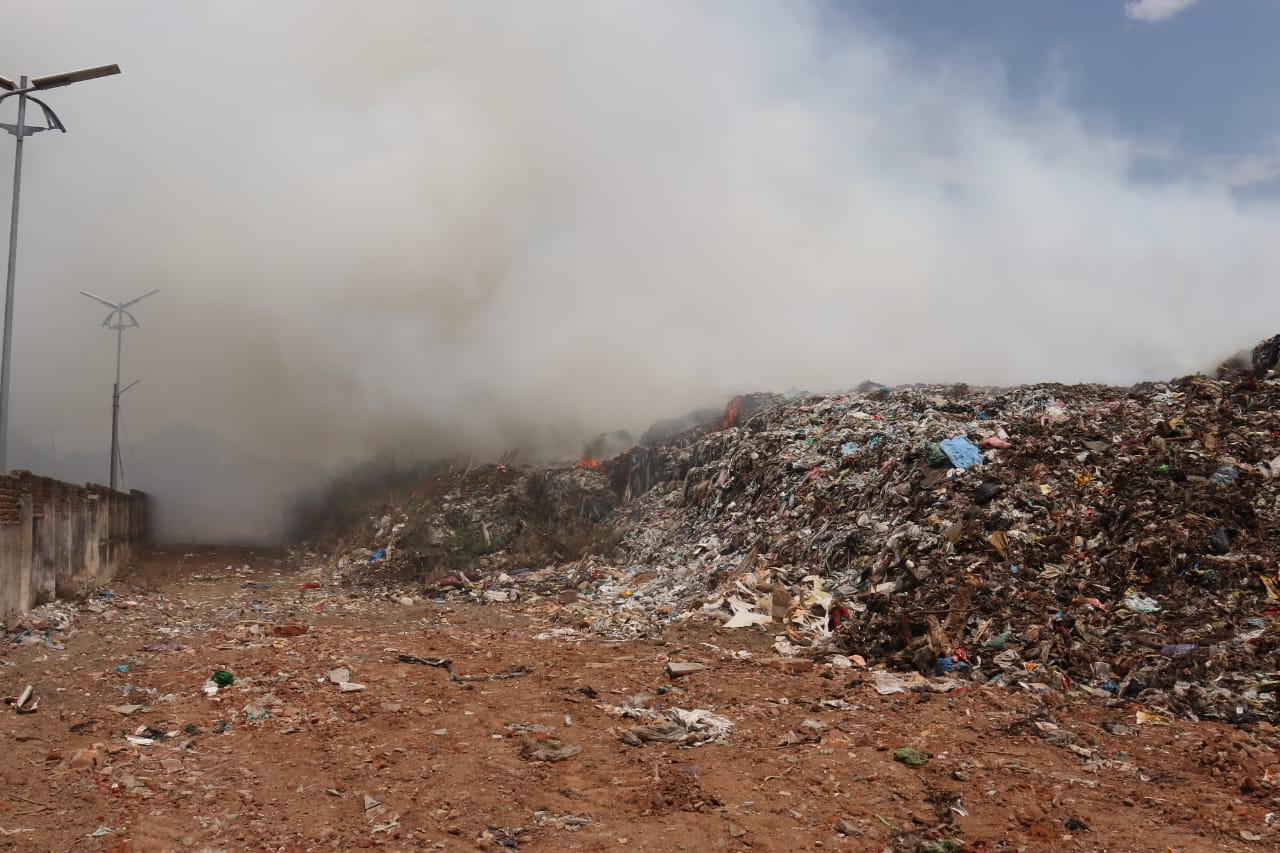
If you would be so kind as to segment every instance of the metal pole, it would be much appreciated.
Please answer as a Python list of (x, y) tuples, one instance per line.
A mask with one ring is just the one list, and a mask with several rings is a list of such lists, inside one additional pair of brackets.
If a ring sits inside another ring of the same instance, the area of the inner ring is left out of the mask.
[[(12, 343), (12, 330), (16, 267), (16, 259), (22, 156), (25, 131), (25, 117), (26, 93), (18, 93), (18, 112), (15, 137), (15, 158), (4, 314), (3, 331), (3, 360), (0, 364), (0, 472), (8, 472), (7, 447), (9, 415), (10, 378)], [(28, 78), (24, 75), (20, 80), (19, 89), (27, 89)]]
[(117, 329), (117, 353), (116, 376), (113, 388), (112, 414), (111, 453), (110, 480), (109, 484), (112, 491), (117, 488), (117, 477), (119, 457), (118, 434), (119, 392), (121, 365), (123, 325), (119, 325)]
[(129, 301), (112, 301), (83, 290), (81, 294), (111, 309), (101, 326), (117, 331), (117, 352), (115, 381), (113, 385), (112, 402), (112, 428), (109, 485), (114, 490), (118, 485), (122, 459), (120, 451), (118, 434), (119, 426), (119, 408), (121, 395), (138, 383), (136, 381), (122, 389), (120, 383), (122, 364), (122, 348), (123, 332), (129, 328), (137, 327), (139, 323), (128, 309), (159, 291), (154, 289)]
[(117, 435), (119, 404), (119, 385), (118, 380), (113, 386), (112, 411), (111, 456), (110, 479), (109, 484), (111, 489), (115, 490), (117, 486)]

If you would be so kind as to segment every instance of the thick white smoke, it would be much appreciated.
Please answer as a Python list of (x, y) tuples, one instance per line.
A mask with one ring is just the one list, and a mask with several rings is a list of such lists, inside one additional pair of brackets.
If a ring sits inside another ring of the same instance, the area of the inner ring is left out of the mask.
[(925, 61), (848, 13), (799, 2), (464, 2), (136, 4), (19, 0), (6, 12), (5, 76), (120, 62), (125, 74), (49, 93), (71, 134), (39, 134), (28, 145), (20, 246), (13, 407), (19, 463), (81, 479), (104, 480), (114, 342), (80, 288), (115, 297), (162, 289), (138, 309), (143, 328), (127, 333), (125, 381), (144, 380), (125, 397), (129, 484), (155, 492), (178, 536), (264, 535), (277, 522), (281, 494), (386, 447), (414, 453), (486, 450), (594, 430), (642, 426), (734, 390), (847, 387), (869, 376), (884, 381), (1134, 380), (1194, 370), (1275, 329), (1280, 211), (1272, 201), (1242, 202), (1220, 183), (1136, 178), (1134, 144), (1066, 110), (1049, 91), (1033, 109), (1007, 95), (998, 70), (936, 55)]

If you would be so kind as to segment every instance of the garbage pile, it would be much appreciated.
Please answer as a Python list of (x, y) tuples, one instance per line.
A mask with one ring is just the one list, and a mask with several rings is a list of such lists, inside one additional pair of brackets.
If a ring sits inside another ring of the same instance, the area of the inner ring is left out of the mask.
[(519, 537), (522, 515), (504, 516), (517, 483), (577, 476), (595, 504), (581, 516), (622, 534), (594, 557), (477, 571), (457, 592), (486, 600), (547, 601), (564, 624), (615, 637), (647, 634), (676, 619), (716, 619), (726, 628), (772, 632), (779, 655), (838, 657), (867, 666), (1051, 691), (1082, 691), (1106, 700), (1136, 701), (1182, 715), (1235, 722), (1280, 721), (1280, 564), (1276, 557), (1280, 504), (1280, 390), (1271, 346), (1260, 345), (1246, 368), (1131, 387), (1044, 384), (1005, 389), (865, 383), (851, 393), (793, 398), (737, 398), (719, 421), (592, 466), (512, 475), (510, 489), (464, 499), (493, 509), (489, 533), (503, 543)]
[(602, 523), (619, 503), (599, 465), (583, 465), (554, 469), (520, 470), (511, 464), (459, 464), (428, 477), (397, 505), (379, 505), (378, 513), (343, 532), (333, 549), (340, 555), (335, 565), (346, 581), (354, 585), (378, 584), (392, 576), (432, 588), (449, 589), (477, 588), (481, 579), (506, 571), (517, 571), (529, 565), (581, 558), (583, 553), (609, 546), (608, 527)]
[(623, 543), (635, 564), (688, 567), (719, 576), (717, 606), (727, 626), (777, 625), (782, 652), (853, 651), (874, 664), (1001, 682), (1084, 689), (1100, 696), (1160, 701), (1187, 713), (1236, 721), (1279, 718), (1277, 652), (1280, 647), (1280, 581), (1274, 541), (1280, 509), (1280, 382), (1249, 377), (1221, 380), (1199, 377), (1129, 388), (1045, 385), (991, 391), (954, 387), (875, 388), (856, 394), (812, 397), (768, 409), (738, 425), (681, 446), (661, 448), (655, 465), (678, 478), (626, 508), (640, 523)]

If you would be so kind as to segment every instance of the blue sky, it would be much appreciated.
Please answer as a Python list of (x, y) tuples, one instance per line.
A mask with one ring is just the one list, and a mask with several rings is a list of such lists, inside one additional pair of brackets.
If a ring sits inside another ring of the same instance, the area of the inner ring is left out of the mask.
[(1035, 102), (1051, 91), (1084, 118), (1150, 147), (1150, 168), (1162, 174), (1217, 175), (1241, 189), (1280, 189), (1280, 99), (1275, 94), (1280, 77), (1280, 3), (1275, 0), (1061, 0), (1050, 2), (997, 0), (841, 0), (838, 5), (852, 28), (872, 26), (891, 33), (927, 63), (935, 56), (970, 56), (975, 62), (997, 64), (1013, 97)]

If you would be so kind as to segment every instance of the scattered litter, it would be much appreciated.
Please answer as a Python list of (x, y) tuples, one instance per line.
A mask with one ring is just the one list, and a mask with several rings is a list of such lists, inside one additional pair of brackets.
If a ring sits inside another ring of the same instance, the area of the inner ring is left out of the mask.
[(703, 664), (692, 662), (677, 662), (673, 661), (666, 664), (666, 672), (672, 679), (707, 670), (707, 666)]
[(397, 661), (408, 663), (414, 663), (447, 669), (449, 681), (467, 682), (503, 680), (520, 677), (531, 674), (533, 670), (527, 667), (519, 667), (513, 670), (499, 673), (467, 675), (457, 675), (453, 668), (451, 660), (442, 658), (428, 657), (421, 657), (405, 654), (398, 654)]
[(1136, 722), (1140, 725), (1171, 725), (1172, 719), (1165, 715), (1157, 714), (1139, 710), (1136, 713)]
[(419, 657), (406, 654), (399, 654), (397, 660), (401, 662), (410, 663), (414, 663), (446, 669), (450, 680), (454, 680), (454, 673), (451, 660), (443, 658), (431, 657)]
[(520, 757), (529, 760), (552, 762), (564, 760), (581, 752), (581, 747), (569, 744), (559, 739), (537, 734), (520, 734)]
[(905, 764), (912, 767), (917, 767), (925, 765), (929, 760), (929, 756), (911, 747), (904, 746), (894, 750), (893, 755), (894, 760)]
[(662, 719), (656, 723), (631, 727), (623, 731), (620, 736), (624, 743), (634, 746), (640, 746), (647, 742), (677, 743), (686, 747), (696, 746), (726, 738), (732, 733), (733, 725), (730, 720), (705, 709), (685, 710), (677, 708), (671, 708), (662, 714)]
[(27, 685), (18, 697), (9, 698), (5, 700), (14, 710), (16, 713), (23, 714), (33, 713), (38, 710), (39, 702), (39, 698), (34, 696), (33, 685)]
[(878, 694), (883, 695), (921, 691), (944, 693), (965, 687), (965, 682), (954, 679), (934, 678), (926, 678), (918, 673), (898, 674), (885, 671), (874, 671), (872, 675), (874, 688)]
[(539, 827), (551, 827), (562, 830), (575, 831), (580, 828), (595, 825), (595, 821), (591, 818), (586, 816), (564, 815), (552, 815), (545, 811), (533, 811), (534, 824)]

